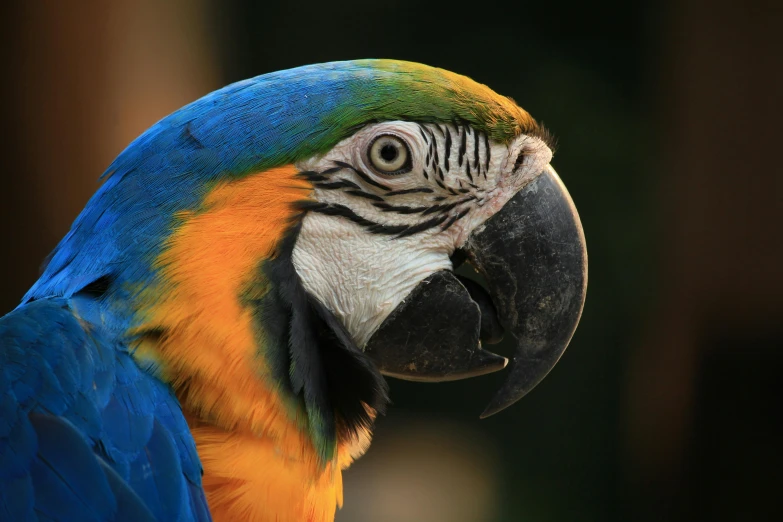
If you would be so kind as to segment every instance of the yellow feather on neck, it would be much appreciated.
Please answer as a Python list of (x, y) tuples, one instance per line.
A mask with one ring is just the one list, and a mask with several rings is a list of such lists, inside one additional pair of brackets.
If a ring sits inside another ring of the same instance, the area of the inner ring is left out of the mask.
[[(243, 307), (239, 297), (244, 289), (257, 282), (259, 262), (275, 255), (275, 249), (291, 222), (294, 203), (308, 198), (312, 186), (297, 177), (297, 169), (290, 164), (217, 186), (205, 198), (202, 211), (178, 214), (178, 224), (157, 263), (163, 285), (143, 291), (141, 299), (151, 304), (139, 311), (143, 324), (135, 331), (141, 335), (135, 356), (157, 360), (180, 400), (195, 439), (204, 470), (203, 484), (215, 522), (240, 520), (258, 522), (332, 522), (336, 506), (342, 503), (342, 472), (369, 444), (369, 433), (361, 433), (355, 440), (338, 442), (337, 458), (325, 466), (319, 463), (312, 442), (303, 429), (307, 421), (299, 409), (286, 404), (258, 351), (259, 334), (253, 327), (251, 311)], [(142, 332), (165, 332), (158, 338), (145, 338)]]

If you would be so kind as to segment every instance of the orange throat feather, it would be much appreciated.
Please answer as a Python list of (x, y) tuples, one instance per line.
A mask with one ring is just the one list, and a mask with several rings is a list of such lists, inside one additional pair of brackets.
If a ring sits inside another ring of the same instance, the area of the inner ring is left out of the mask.
[(261, 294), (269, 284), (258, 280), (258, 261), (274, 258), (279, 243), (296, 215), (295, 204), (308, 198), (312, 186), (300, 178), (297, 169), (290, 164), (217, 186), (207, 194), (200, 211), (177, 214), (177, 225), (156, 265), (165, 283), (141, 292), (142, 301), (150, 304), (140, 312), (141, 324), (135, 331), (138, 338), (135, 355), (138, 360), (154, 364), (175, 390), (190, 425), (204, 470), (203, 485), (214, 520), (332, 522), (336, 507), (342, 505), (342, 470), (365, 451), (370, 441), (369, 429), (357, 429), (338, 439), (332, 458), (324, 463), (307, 431), (308, 417), (301, 406), (283, 395), (258, 348), (264, 337), (254, 328), (252, 312), (239, 299), (244, 288), (255, 287)]

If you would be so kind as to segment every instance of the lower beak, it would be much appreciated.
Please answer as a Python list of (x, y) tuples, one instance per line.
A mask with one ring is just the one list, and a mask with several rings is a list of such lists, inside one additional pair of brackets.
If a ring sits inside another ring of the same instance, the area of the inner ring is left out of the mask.
[(587, 258), (583, 230), (576, 210), (568, 192), (550, 165), (545, 170), (506, 203), (502, 209), (471, 235), (463, 248), (470, 262), (487, 280), (489, 296), (474, 284), (464, 283), (450, 272), (439, 272), (426, 279), (395, 309), (368, 343), (366, 350), (384, 374), (410, 380), (439, 381), (459, 379), (497, 371), (505, 367), (506, 359), (483, 349), (480, 341), (496, 341), (503, 328), (511, 335), (516, 346), (506, 381), (482, 414), (482, 418), (495, 414), (519, 400), (537, 385), (555, 365), (568, 345), (581, 316), (587, 284)]

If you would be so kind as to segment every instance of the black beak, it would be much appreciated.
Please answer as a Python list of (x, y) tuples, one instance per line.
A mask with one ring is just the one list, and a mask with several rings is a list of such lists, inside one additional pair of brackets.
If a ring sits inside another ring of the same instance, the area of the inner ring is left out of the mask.
[(568, 345), (581, 316), (587, 283), (587, 259), (584, 235), (578, 215), (569, 194), (552, 168), (548, 167), (519, 192), (495, 215), (471, 235), (464, 248), (467, 258), (488, 281), (488, 294), (477, 284), (459, 279), (450, 272), (439, 272), (426, 279), (393, 312), (369, 341), (366, 350), (384, 374), (410, 380), (437, 381), (460, 379), (496, 371), (506, 366), (506, 359), (483, 349), (480, 342), (496, 342), (505, 328), (513, 337), (516, 347), (507, 379), (483, 413), (483, 419), (508, 407), (532, 390), (552, 369)]

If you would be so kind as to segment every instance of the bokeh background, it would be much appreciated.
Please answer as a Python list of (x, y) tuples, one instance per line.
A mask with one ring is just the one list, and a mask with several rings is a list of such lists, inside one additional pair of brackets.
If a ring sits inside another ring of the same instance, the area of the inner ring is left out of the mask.
[(782, 521), (780, 497), (783, 486), (783, 232), (783, 3), (778, 0), (496, 1), (434, 3), (397, 0), (297, 1), (121, 0), (42, 1), (5, 3), (3, 18), (2, 176), (0, 312), (10, 311), (37, 277), (39, 266), (99, 184), (98, 175), (132, 139), (165, 114), (226, 83), (275, 70), (316, 62), (365, 57), (389, 57), (418, 61), (464, 73), (513, 98), (553, 130), (560, 142), (554, 162), (577, 204), (587, 236), (591, 279), (583, 320), (566, 355), (545, 382), (514, 408), (481, 422), (477, 416), (504, 376), (438, 385), (392, 382), (393, 408), (378, 424), (374, 446), (346, 475), (346, 507), (337, 514), (340, 522), (672, 521)]

